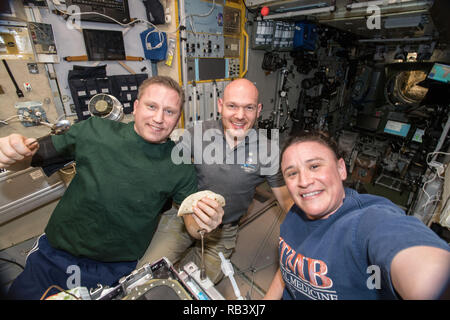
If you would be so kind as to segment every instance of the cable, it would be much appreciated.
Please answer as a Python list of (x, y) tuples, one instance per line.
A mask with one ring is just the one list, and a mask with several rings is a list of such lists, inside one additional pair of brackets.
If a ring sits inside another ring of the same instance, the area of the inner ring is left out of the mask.
[(450, 153), (445, 152), (435, 151), (436, 152), (432, 152), (428, 153), (427, 158), (427, 162), (428, 164), (428, 159), (430, 155), (439, 154), (441, 154), (450, 155)]
[[(239, 274), (242, 274), (248, 272), (246, 271), (250, 271), (252, 272), (252, 276), (249, 294), (250, 298), (251, 297), (254, 285), (254, 279), (256, 270), (254, 264), (255, 264), (257, 259), (260, 254), (262, 249), (265, 245), (268, 240), (270, 235), (272, 234), (275, 227), (280, 219), (282, 214), (283, 214), (283, 209), (279, 206), (278, 202), (274, 202), (278, 208), (278, 214), (276, 218), (273, 222), (257, 250), (252, 262), (248, 268), (239, 272)], [(273, 264), (274, 263), (271, 263), (266, 265), (265, 264), (264, 268)]]
[(435, 202), (440, 202), (440, 196), (441, 196), (440, 192), (434, 195), (430, 195), (425, 189), (425, 187), (436, 179), (437, 176), (440, 180), (445, 178), (441, 175), (441, 173), (436, 165), (433, 165), (433, 161), (429, 161), (429, 157), (436, 154), (450, 155), (450, 153), (435, 151), (437, 152), (432, 152), (428, 153), (426, 158), (427, 166), (430, 168), (434, 168), (437, 170), (436, 171), (430, 179), (424, 183), (421, 189), (427, 198), (426, 202), (420, 207), (425, 210), (426, 207), (431, 204)]
[(209, 12), (204, 14), (194, 14), (188, 15), (191, 17), (206, 17), (212, 14), (212, 13), (214, 9), (216, 4), (215, 5), (215, 0), (213, 0), (212, 5), (212, 6)]
[[(161, 35), (162, 31), (157, 28), (154, 24), (144, 19), (138, 18), (140, 19), (135, 19), (126, 24), (122, 23), (111, 17), (98, 12), (87, 12), (73, 13), (69, 13), (58, 8), (56, 4), (55, 5), (54, 0), (51, 0), (56, 10), (61, 13), (65, 15), (71, 16), (92, 15), (98, 15), (102, 17), (106, 18), (116, 23), (125, 28), (130, 26), (131, 25), (141, 22), (143, 22), (149, 25), (155, 29), (153, 30), (147, 34), (147, 35), (153, 32), (157, 32), (160, 34), (160, 38), (164, 38)], [(163, 40), (159, 43), (159, 44), (149, 50), (159, 48), (162, 46)], [(177, 32), (179, 27), (173, 32), (168, 32), (171, 33), (175, 33)], [(147, 42), (147, 36), (146, 38), (146, 44)]]
[(259, 11), (256, 9), (254, 11), (248, 8), (247, 4), (246, 6), (246, 2), (247, 1), (243, 0), (242, 1), (247, 11), (253, 14), (255, 14)]
[(24, 270), (24, 266), (17, 262), (13, 260), (8, 259), (0, 257), (0, 260), (3, 261), (14, 264), (18, 266), (23, 270)]
[(234, 270), (232, 264), (230, 260), (225, 258), (222, 252), (219, 252), (219, 256), (221, 260), (221, 268), (223, 273), (225, 277), (228, 277), (232, 285), (237, 300), (243, 300), (243, 297), (242, 297), (238, 286), (234, 277)]
[[(438, 176), (442, 179), (446, 179), (440, 174), (442, 173), (446, 170), (445, 169), (444, 165), (440, 163), (433, 160), (431, 161), (429, 161), (429, 156), (437, 154), (450, 155), (450, 153), (435, 151), (436, 152), (431, 152), (427, 154), (426, 160), (428, 167), (433, 168), (435, 168)], [(439, 169), (443, 169), (441, 173)]]
[[(137, 22), (138, 21), (142, 20), (143, 19), (138, 19), (128, 22), (130, 23), (124, 24), (111, 17), (98, 12), (87, 12), (73, 13), (69, 13), (58, 8), (56, 4), (55, 5), (54, 0), (51, 0), (51, 1), (54, 6), (56, 10), (64, 15), (73, 16), (78, 16), (90, 14), (88, 15), (98, 15), (113, 21), (114, 22), (124, 27), (128, 27), (128, 26)], [(147, 21), (145, 21), (152, 25), (154, 26), (154, 25)]]
[(74, 161), (70, 166), (72, 169), (71, 171), (67, 172), (65, 170), (70, 168), (63, 168), (59, 170), (62, 174), (69, 175), (77, 174), (76, 173), (76, 165)]
[[(433, 177), (424, 183), (423, 187), (422, 185), (422, 190), (427, 197), (427, 201), (422, 205), (422, 209), (423, 208), (427, 207), (430, 203), (437, 201), (439, 201), (440, 194), (431, 196), (426, 192), (425, 187), (428, 184), (434, 181), (437, 175), (439, 174), (434, 173)], [(434, 200), (430, 200), (434, 198), (434, 197), (438, 198)]]
[[(116, 23), (125, 28), (137, 23), (142, 22), (147, 24), (154, 28), (153, 30), (148, 33), (145, 38), (145, 43), (147, 44), (148, 35), (154, 32), (158, 32), (160, 36), (161, 42), (148, 50), (151, 50), (159, 48), (163, 45), (164, 39), (162, 35), (163, 31), (159, 29), (152, 23), (144, 19), (139, 18), (129, 22), (129, 23), (124, 24), (111, 17), (98, 12), (69, 13), (58, 8), (54, 1), (55, 0), (51, 0), (56, 10), (61, 13), (65, 15), (71, 16), (92, 15), (98, 15), (108, 19)], [(180, 21), (177, 27), (174, 31), (167, 31), (166, 34), (174, 34), (178, 32), (181, 26), (185, 24), (187, 18), (189, 18), (190, 24), (192, 29), (195, 34), (196, 32), (192, 20), (193, 17), (206, 17), (212, 14), (216, 4), (215, 3), (216, 0), (214, 0), (210, 11), (204, 14), (194, 14), (184, 17), (184, 21)]]
[[(258, 249), (257, 253), (256, 253), (251, 265), (252, 266), (254, 267), (254, 263), (255, 265), (257, 259), (260, 254), (262, 249), (265, 245), (268, 240), (270, 235), (272, 234), (275, 227), (279, 221), (283, 213), (283, 209), (278, 205), (278, 216), (274, 220), (269, 230)], [(256, 272), (252, 271), (252, 284), (250, 290), (250, 297), (251, 297), (253, 289), (253, 285), (255, 273)]]
[(196, 30), (193, 23), (193, 19), (192, 16), (188, 16), (185, 18), (189, 18), (189, 23), (191, 27), (193, 33), (196, 34), (197, 34)]
[[(25, 122), (36, 123), (36, 121), (35, 121), (29, 117), (25, 117), (22, 115), (14, 115), (16, 116), (12, 116), (4, 120), (0, 120), (0, 123), (6, 125), (8, 125), (13, 122)], [(20, 118), (17, 120), (12, 120), (16, 118)]]
[(45, 297), (51, 289), (55, 288), (56, 289), (61, 291), (59, 292), (63, 292), (74, 297), (77, 300), (82, 300), (82, 299), (71, 293), (66, 290), (62, 289), (60, 286), (56, 285), (52, 285), (47, 289), (41, 297), (40, 300), (44, 300)]
[(16, 115), (12, 116), (6, 119), (2, 120), (0, 120), (0, 123), (2, 123), (6, 125), (8, 125), (8, 121), (9, 121), (16, 118), (20, 118), (20, 115)]
[[(152, 50), (156, 49), (161, 48), (164, 42), (164, 37), (162, 36), (162, 32), (159, 32), (154, 29), (152, 30), (146, 34), (145, 39), (144, 41), (146, 45), (146, 49), (151, 50)], [(148, 37), (151, 33), (155, 33), (153, 32), (158, 32), (160, 41), (158, 44), (153, 47), (152, 48), (151, 43), (148, 42)], [(150, 48), (147, 47), (147, 44), (150, 44)]]
[[(123, 27), (127, 27), (134, 24), (141, 22), (145, 23), (149, 25), (159, 32), (163, 32), (157, 28), (154, 24), (144, 19), (139, 18), (129, 22), (129, 23), (124, 24), (111, 17), (98, 12), (87, 12), (73, 13), (69, 13), (58, 8), (56, 4), (55, 5), (54, 0), (51, 0), (56, 10), (61, 13), (65, 15), (72, 16), (91, 15), (98, 15), (108, 19), (118, 24)], [(206, 17), (210, 15), (215, 7), (215, 0), (213, 0), (213, 5), (211, 9), (208, 13), (202, 14), (194, 14), (186, 16), (185, 19), (189, 17)], [(182, 24), (181, 20), (177, 28), (173, 31), (167, 31), (166, 33), (172, 34), (178, 32), (178, 31)]]
[[(213, 0), (211, 9), (206, 13), (202, 14), (194, 14), (188, 15), (184, 17), (184, 24), (186, 23), (186, 19), (189, 18), (189, 23), (191, 27), (193, 33), (195, 34), (197, 33), (195, 29), (193, 21), (193, 17), (207, 17), (212, 14), (216, 5), (215, 0)], [(182, 21), (180, 21), (180, 23), (177, 29), (175, 30), (177, 31), (181, 25)]]

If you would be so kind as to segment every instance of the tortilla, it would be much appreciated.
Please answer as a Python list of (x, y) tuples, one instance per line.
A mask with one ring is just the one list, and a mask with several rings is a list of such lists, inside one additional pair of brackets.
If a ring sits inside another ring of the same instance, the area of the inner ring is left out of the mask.
[(191, 195), (184, 199), (179, 208), (177, 215), (180, 216), (193, 213), (193, 209), (197, 204), (198, 201), (205, 197), (207, 197), (214, 200), (218, 202), (221, 207), (225, 206), (225, 200), (223, 196), (219, 194), (213, 192), (209, 190), (203, 190), (205, 191), (200, 191)]

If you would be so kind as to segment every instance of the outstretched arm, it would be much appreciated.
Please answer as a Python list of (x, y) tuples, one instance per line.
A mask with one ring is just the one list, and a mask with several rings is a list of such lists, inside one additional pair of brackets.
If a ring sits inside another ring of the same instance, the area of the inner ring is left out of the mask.
[(24, 169), (30, 166), (32, 156), (36, 153), (39, 148), (39, 145), (34, 138), (27, 138), (19, 134), (12, 134), (2, 138), (0, 138), (0, 168), (6, 168), (9, 170), (16, 171)]
[(263, 299), (264, 300), (281, 300), (285, 285), (283, 280), (282, 277), (280, 269), (278, 269), (267, 292)]
[(393, 286), (399, 295), (404, 299), (437, 299), (443, 292), (448, 284), (450, 273), (450, 252), (444, 249), (427, 246), (415, 246), (400, 251), (394, 257), (391, 264), (391, 277)]

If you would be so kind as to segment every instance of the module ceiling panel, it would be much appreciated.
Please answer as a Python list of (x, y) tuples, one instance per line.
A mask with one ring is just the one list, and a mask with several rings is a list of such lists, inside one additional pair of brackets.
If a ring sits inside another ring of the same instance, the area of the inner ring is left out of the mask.
[[(315, 20), (320, 23), (332, 26), (336, 28), (350, 32), (366, 38), (427, 37), (432, 37), (434, 28), (429, 14), (429, 10), (434, 1), (429, 0), (374, 0), (370, 1), (328, 0), (286, 0), (282, 1), (268, 0), (247, 0), (247, 5), (258, 8), (265, 6), (269, 6), (269, 14), (265, 19), (288, 20), (293, 20), (298, 21), (306, 18)], [(368, 11), (375, 4), (380, 10), (380, 27), (372, 29), (368, 27), (368, 18), (375, 13)]]
[(321, 24), (329, 25), (338, 29), (350, 32), (358, 35), (364, 38), (403, 38), (408, 37), (412, 38), (425, 37), (432, 37), (434, 32), (434, 27), (429, 14), (422, 12), (417, 13), (403, 14), (401, 15), (395, 14), (383, 16), (380, 19), (380, 28), (368, 29), (368, 21), (367, 17), (357, 17), (342, 19), (319, 20)]
[[(336, 11), (330, 14), (317, 17), (317, 19), (320, 23), (329, 25), (339, 29), (351, 32), (365, 38), (403, 38), (407, 37), (411, 38), (428, 37), (432, 37), (434, 32), (434, 28), (429, 11), (433, 1), (399, 1), (401, 0), (393, 1), (384, 5), (379, 5), (380, 12), (379, 20), (380, 26), (375, 28), (370, 28), (370, 18), (374, 18), (375, 12), (370, 10), (368, 6), (355, 7), (350, 10), (345, 6), (337, 7)], [(383, 1), (370, 1), (367, 3), (375, 3)]]
[(246, 0), (246, 3), (249, 8), (253, 8), (257, 7), (268, 6), (273, 10), (277, 12), (283, 12), (291, 10), (297, 10), (308, 9), (326, 6), (332, 5), (333, 0), (273, 0)]
[[(303, 11), (307, 12), (309, 10), (321, 8), (333, 7), (332, 13), (327, 13), (328, 18), (337, 18), (367, 15), (367, 10), (368, 6), (376, 5), (381, 9), (382, 13), (388, 13), (414, 11), (430, 7), (434, 0), (382, 0), (362, 1), (340, 0), (246, 0), (247, 6), (250, 8), (259, 8), (266, 5), (270, 10), (269, 15), (296, 12), (300, 13)], [(317, 16), (324, 16), (319, 9)]]

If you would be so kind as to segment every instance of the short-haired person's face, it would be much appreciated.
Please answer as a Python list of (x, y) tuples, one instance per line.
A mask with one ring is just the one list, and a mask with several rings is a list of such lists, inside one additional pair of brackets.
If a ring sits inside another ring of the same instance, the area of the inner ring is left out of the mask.
[(326, 219), (332, 214), (342, 205), (345, 194), (343, 183), (347, 176), (344, 160), (342, 158), (338, 160), (332, 150), (323, 144), (313, 141), (295, 143), (288, 147), (283, 154), (282, 159), (281, 167), (284, 179), (292, 198), (296, 204), (306, 215), (310, 220)]
[(135, 101), (133, 115), (134, 113), (135, 123), (134, 127), (137, 134), (147, 141), (153, 143), (161, 143), (165, 142), (177, 124), (181, 113), (180, 98), (178, 94), (175, 90), (159, 84), (152, 84), (145, 89), (140, 98)]
[(260, 113), (262, 106), (258, 102), (258, 92), (255, 86), (249, 81), (245, 79), (240, 79), (234, 81), (225, 88), (223, 99), (218, 99), (218, 109), (222, 118), (222, 123), (226, 134), (229, 137), (240, 139), (244, 138), (247, 133), (254, 125)]

